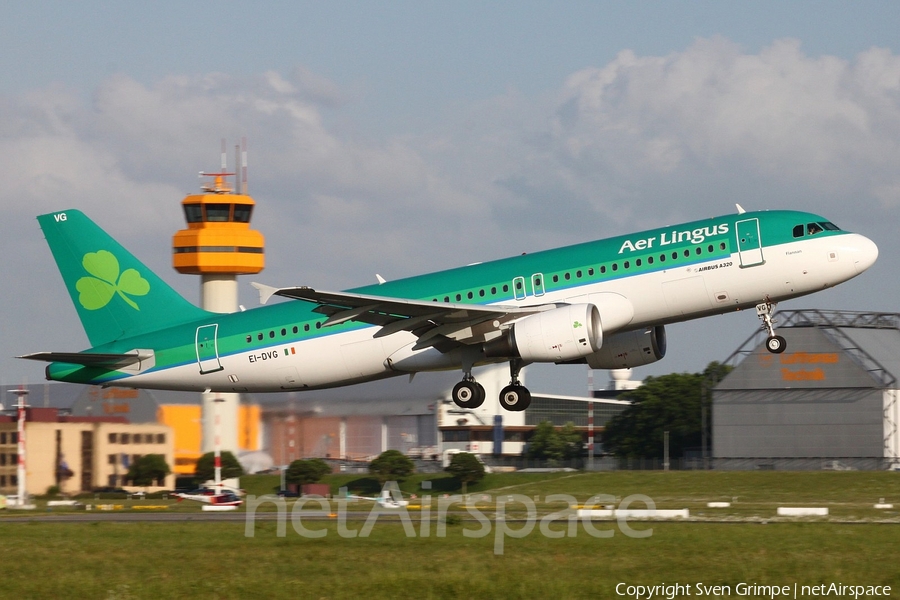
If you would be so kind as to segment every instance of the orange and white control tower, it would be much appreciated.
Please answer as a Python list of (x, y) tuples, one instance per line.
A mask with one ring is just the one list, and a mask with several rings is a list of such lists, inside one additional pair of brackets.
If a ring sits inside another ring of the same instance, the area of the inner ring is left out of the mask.
[[(264, 269), (264, 236), (251, 228), (250, 222), (255, 202), (247, 193), (246, 140), (240, 146), (241, 174), (226, 171), (225, 141), (223, 139), (221, 170), (214, 173), (200, 173), (200, 177), (208, 177), (212, 180), (201, 187), (202, 193), (187, 196), (182, 202), (187, 228), (179, 231), (173, 236), (173, 266), (180, 273), (201, 275), (201, 305), (205, 310), (222, 313), (236, 312), (238, 308), (237, 275), (258, 273)], [(238, 455), (238, 418), (239, 394), (203, 393), (202, 398), (202, 452), (213, 452), (216, 445), (216, 436), (220, 437), (221, 448)], [(235, 175), (235, 187), (229, 187), (226, 178)], [(216, 420), (217, 412), (220, 425), (217, 433)]]

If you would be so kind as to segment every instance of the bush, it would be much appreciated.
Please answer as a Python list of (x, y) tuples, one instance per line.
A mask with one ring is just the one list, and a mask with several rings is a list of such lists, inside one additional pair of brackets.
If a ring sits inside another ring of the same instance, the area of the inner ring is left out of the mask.
[(383, 485), (386, 481), (395, 481), (400, 482), (414, 472), (414, 464), (408, 457), (396, 450), (387, 450), (381, 454), (369, 464), (369, 472), (377, 478), (379, 483)]
[(320, 458), (306, 460), (295, 460), (289, 466), (285, 475), (285, 479), (288, 483), (304, 485), (318, 482), (326, 475), (331, 474), (331, 467)]

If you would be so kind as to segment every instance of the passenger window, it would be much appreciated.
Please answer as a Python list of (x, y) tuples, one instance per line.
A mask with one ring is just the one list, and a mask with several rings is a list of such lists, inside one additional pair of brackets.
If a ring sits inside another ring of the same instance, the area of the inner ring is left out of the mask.
[(471, 291), (467, 293), (467, 298), (469, 299), (473, 299), (473, 291), (472, 293)]
[(257, 334), (257, 337), (259, 341), (262, 341), (264, 336), (263, 337), (263, 332), (262, 334), (261, 332)]
[(642, 260), (640, 259), (636, 259), (635, 264), (636, 267), (640, 267), (642, 264)]
[(595, 272), (593, 267), (592, 267), (588, 269), (588, 276), (593, 276)]
[(600, 269), (601, 274), (605, 274), (606, 272), (606, 266), (601, 266)]
[(252, 341), (252, 337), (251, 335), (247, 335), (246, 338), (246, 342), (249, 343)]
[(300, 329), (296, 326), (293, 326), (292, 331), (295, 334), (297, 334), (299, 330)]

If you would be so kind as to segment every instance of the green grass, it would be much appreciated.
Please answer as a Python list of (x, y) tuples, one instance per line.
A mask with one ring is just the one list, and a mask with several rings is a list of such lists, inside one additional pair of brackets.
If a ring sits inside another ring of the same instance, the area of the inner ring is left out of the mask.
[[(900, 507), (900, 474), (881, 472), (619, 472), (613, 473), (493, 474), (469, 490), (492, 495), (518, 494), (542, 500), (551, 494), (568, 494), (581, 501), (600, 493), (622, 498), (635, 493), (651, 497), (660, 508), (691, 508), (691, 514), (711, 519), (748, 518), (756, 522), (712, 523), (631, 523), (635, 530), (652, 530), (652, 535), (642, 539), (625, 536), (615, 522), (595, 522), (596, 529), (613, 532), (610, 538), (592, 538), (579, 522), (575, 537), (548, 539), (537, 528), (524, 538), (502, 537), (503, 554), (495, 553), (496, 525), (485, 538), (465, 537), (481, 526), (463, 511), (458, 525), (448, 525), (445, 537), (437, 537), (436, 523), (431, 523), (429, 537), (421, 537), (421, 512), (409, 511), (418, 535), (409, 539), (394, 518), (381, 518), (369, 537), (341, 538), (335, 521), (303, 521), (306, 528), (327, 532), (321, 540), (302, 537), (288, 524), (286, 537), (278, 537), (275, 522), (257, 521), (252, 537), (245, 537), (244, 523), (39, 523), (22, 514), (0, 519), (0, 552), (8, 559), (0, 598), (98, 598), (102, 599), (177, 598), (470, 598), (614, 598), (616, 584), (696, 583), (732, 585), (743, 582), (773, 585), (836, 583), (891, 586), (900, 591), (900, 571), (894, 565), (900, 553), (900, 518), (897, 511), (875, 511), (870, 506), (882, 498)], [(775, 522), (775, 506), (829, 506), (834, 520), (892, 521), (896, 524), (850, 524), (819, 519), (807, 522)], [(433, 479), (433, 494), (452, 493), (454, 484), (443, 475), (416, 475), (401, 485), (406, 492), (422, 494), (421, 482)], [(278, 487), (277, 475), (241, 480), (248, 492), (260, 495)], [(326, 480), (334, 489), (349, 484), (368, 485), (360, 475), (333, 475)], [(732, 509), (705, 509), (707, 501), (734, 501)], [(183, 502), (172, 510), (190, 512), (200, 509)], [(542, 515), (561, 508), (537, 502)], [(564, 520), (552, 524), (553, 531), (565, 531)], [(348, 528), (360, 532), (363, 522), (350, 522)]]
[(304, 539), (289, 528), (287, 537), (277, 538), (274, 523), (259, 523), (253, 537), (244, 537), (243, 524), (144, 524), (140, 523), (56, 524), (0, 524), (0, 551), (15, 561), (6, 571), (0, 595), (11, 598), (247, 598), (251, 597), (342, 598), (507, 598), (540, 597), (565, 598), (613, 597), (616, 583), (700, 582), (736, 586), (739, 582), (809, 585), (834, 582), (900, 586), (900, 575), (893, 565), (900, 552), (900, 537), (896, 526), (811, 524), (653, 524), (653, 536), (643, 539), (628, 538), (617, 531), (611, 539), (594, 539), (580, 529), (574, 538), (548, 539), (536, 533), (521, 539), (505, 538), (504, 555), (494, 555), (494, 535), (474, 540), (463, 536), (464, 525), (449, 528), (445, 538), (406, 538), (400, 525), (377, 525), (369, 538), (342, 539), (331, 524), (309, 525), (312, 529), (326, 528), (328, 534), (322, 539)]

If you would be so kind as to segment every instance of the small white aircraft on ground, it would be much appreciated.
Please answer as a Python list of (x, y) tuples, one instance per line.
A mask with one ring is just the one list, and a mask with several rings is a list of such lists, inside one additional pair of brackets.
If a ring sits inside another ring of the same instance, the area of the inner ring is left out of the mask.
[[(391, 494), (391, 490), (386, 488), (382, 490), (378, 497), (369, 497), (353, 495), (349, 494), (345, 497), (349, 498), (374, 502), (384, 508), (392, 509), (405, 507), (409, 505), (409, 501), (396, 498)], [(400, 494), (398, 490), (397, 492), (398, 496)]]

